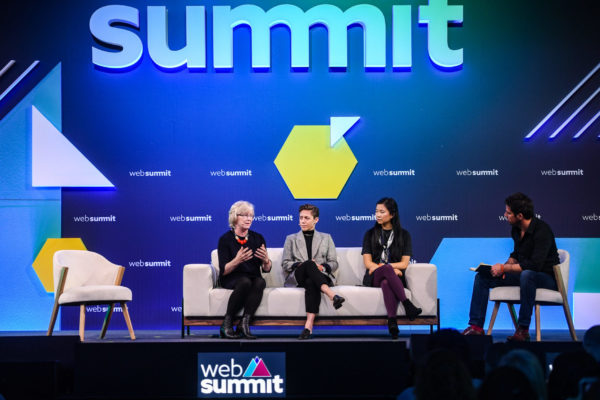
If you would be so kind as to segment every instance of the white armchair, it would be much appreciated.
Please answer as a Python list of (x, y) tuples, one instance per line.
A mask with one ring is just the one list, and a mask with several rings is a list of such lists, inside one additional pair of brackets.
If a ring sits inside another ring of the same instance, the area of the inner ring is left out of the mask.
[(53, 265), (55, 300), (47, 336), (52, 336), (54, 327), (60, 306), (80, 306), (80, 318), (79, 331), (80, 339), (84, 341), (85, 315), (85, 305), (108, 304), (108, 308), (102, 328), (100, 337), (104, 338), (110, 320), (112, 315), (115, 303), (120, 303), (131, 339), (134, 341), (135, 337), (126, 303), (132, 300), (132, 293), (130, 289), (120, 285), (123, 277), (124, 268), (110, 262), (99, 254), (90, 251), (78, 250), (62, 250), (55, 253), (53, 259)]
[[(560, 264), (554, 266), (554, 272), (558, 290), (540, 289), (536, 289), (535, 309), (536, 342), (541, 340), (540, 306), (545, 305), (562, 306), (572, 339), (576, 342), (577, 338), (573, 323), (567, 296), (570, 256), (567, 251), (558, 249)], [(500, 305), (502, 302), (506, 303), (516, 329), (517, 321), (514, 305), (520, 303), (520, 286), (505, 286), (493, 288), (490, 292), (489, 299), (495, 302), (493, 311), (488, 329), (486, 334), (491, 334)]]

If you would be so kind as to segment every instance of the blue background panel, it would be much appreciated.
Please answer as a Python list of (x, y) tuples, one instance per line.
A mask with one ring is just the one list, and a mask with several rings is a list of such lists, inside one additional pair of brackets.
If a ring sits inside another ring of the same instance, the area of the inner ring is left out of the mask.
[[(355, 24), (348, 29), (348, 69), (335, 71), (328, 67), (327, 29), (320, 25), (310, 30), (310, 67), (303, 71), (292, 71), (290, 61), (290, 30), (279, 25), (271, 30), (271, 69), (257, 72), (251, 68), (251, 29), (242, 25), (233, 32), (233, 70), (224, 72), (213, 69), (212, 6), (251, 4), (243, 1), (195, 1), (173, 4), (132, 0), (125, 4), (139, 10), (140, 28), (118, 27), (138, 37), (144, 47), (140, 61), (126, 70), (108, 71), (92, 64), (92, 48), (109, 50), (92, 36), (88, 22), (96, 10), (112, 3), (102, 1), (3, 2), (0, 6), (0, 37), (16, 38), (0, 42), (0, 54), (18, 62), (0, 81), (2, 91), (35, 59), (41, 63), (0, 102), (0, 192), (5, 200), (42, 199), (60, 203), (60, 232), (47, 233), (48, 237), (81, 237), (87, 248), (102, 254), (111, 261), (127, 267), (123, 283), (133, 290), (132, 315), (136, 329), (178, 328), (180, 321), (182, 267), (189, 263), (206, 262), (220, 235), (227, 230), (227, 208), (241, 198), (255, 203), (257, 217), (252, 228), (265, 236), (268, 247), (282, 247), (286, 235), (297, 230), (297, 207), (308, 200), (295, 200), (273, 161), (295, 125), (328, 125), (330, 116), (361, 116), (360, 122), (344, 137), (358, 162), (337, 199), (312, 201), (322, 209), (318, 229), (331, 233), (337, 246), (360, 246), (364, 232), (374, 223), (361, 217), (373, 215), (376, 199), (390, 195), (398, 200), (402, 225), (412, 233), (414, 258), (418, 262), (440, 261), (440, 296), (444, 314), (450, 315), (469, 299), (472, 275), (467, 268), (484, 260), (506, 259), (503, 249), (492, 247), (486, 257), (467, 254), (456, 275), (446, 276), (447, 269), (460, 267), (442, 256), (446, 241), (455, 238), (507, 238), (510, 227), (502, 218), (505, 196), (521, 190), (534, 199), (537, 214), (551, 225), (557, 238), (598, 238), (598, 221), (583, 217), (599, 215), (598, 120), (578, 141), (571, 138), (600, 108), (600, 98), (596, 98), (552, 141), (547, 137), (600, 86), (600, 73), (593, 75), (528, 142), (523, 139), (599, 62), (600, 11), (583, 0), (550, 0), (545, 2), (452, 0), (450, 5), (463, 5), (463, 23), (448, 26), (448, 47), (463, 50), (464, 63), (460, 69), (442, 70), (431, 62), (428, 52), (428, 27), (418, 24), (418, 8), (428, 1), (405, 1), (398, 5), (411, 5), (412, 68), (400, 71), (392, 70), (392, 1), (375, 0), (368, 3), (381, 10), (386, 20), (386, 69), (364, 71), (363, 30)], [(115, 185), (114, 189), (65, 188), (31, 189), (29, 108), (34, 102), (28, 95), (44, 97), (36, 106), (90, 162)], [(168, 42), (172, 50), (185, 46), (185, 5), (206, 7), (206, 70), (175, 69), (169, 72), (156, 66), (148, 52), (147, 6), (167, 6), (169, 23)], [(16, 270), (29, 268), (38, 250), (26, 240), (16, 243), (0, 256), (2, 268), (18, 254), (27, 254)], [(41, 240), (45, 218), (17, 227), (33, 240)], [(77, 327), (77, 312), (66, 311), (62, 317), (63, 328)], [(137, 261), (165, 261), (170, 266), (151, 268), (134, 266)], [(1, 234), (8, 235), (13, 213), (7, 212), (0, 222)], [(334, 0), (327, 2), (343, 10), (364, 2)], [(217, 176), (217, 171), (252, 171), (248, 176)], [(282, 3), (269, 0), (251, 2), (267, 10)], [(582, 171), (571, 176), (545, 175), (541, 171)], [(465, 316), (449, 317), (449, 326), (464, 326)], [(377, 175), (382, 171), (412, 171), (410, 176)], [(21, 276), (22, 294), (35, 289), (32, 283)], [(295, 4), (304, 10), (323, 3), (311, 0)], [(464, 175), (463, 171), (497, 171), (487, 176)], [(88, 222), (85, 217), (109, 217), (113, 222)], [(180, 217), (201, 216), (202, 222), (179, 222)], [(164, 176), (135, 176), (139, 172), (169, 172)], [(449, 221), (427, 220), (432, 216), (453, 216)], [(13, 298), (2, 295), (6, 305)], [(12, 123), (16, 111), (20, 123)], [(23, 189), (16, 198), (15, 186)]]

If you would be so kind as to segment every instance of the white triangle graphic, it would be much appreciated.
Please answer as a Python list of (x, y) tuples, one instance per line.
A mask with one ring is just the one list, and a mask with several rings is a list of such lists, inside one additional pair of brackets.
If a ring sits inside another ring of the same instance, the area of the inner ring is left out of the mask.
[(45, 116), (38, 111), (36, 107), (32, 105), (32, 186), (37, 187), (115, 187), (112, 183), (72, 144), (55, 127)]
[(358, 121), (361, 117), (330, 117), (330, 146), (332, 147), (343, 137), (345, 133), (353, 127)]

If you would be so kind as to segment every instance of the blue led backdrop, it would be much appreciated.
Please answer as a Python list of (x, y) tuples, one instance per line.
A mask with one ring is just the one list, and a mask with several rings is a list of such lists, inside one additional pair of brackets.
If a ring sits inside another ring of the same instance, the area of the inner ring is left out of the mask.
[[(230, 204), (242, 198), (255, 204), (257, 217), (252, 228), (265, 236), (268, 247), (282, 247), (286, 235), (298, 230), (297, 207), (311, 201), (322, 209), (318, 229), (331, 233), (337, 246), (361, 246), (363, 233), (373, 224), (375, 201), (387, 195), (398, 200), (402, 225), (411, 232), (415, 261), (437, 264), (443, 326), (465, 326), (473, 275), (467, 268), (482, 262), (501, 262), (508, 257), (510, 228), (503, 218), (505, 196), (520, 190), (533, 197), (537, 214), (552, 226), (560, 246), (571, 253), (570, 293), (577, 326), (584, 327), (585, 304), (576, 302), (578, 292), (599, 299), (600, 171), (598, 160), (600, 127), (599, 10), (586, 0), (568, 0), (483, 2), (471, 0), (371, 1), (189, 1), (184, 2), (71, 0), (38, 2), (28, 0), (3, 2), (0, 13), (0, 72), (0, 268), (10, 285), (0, 295), (0, 323), (5, 330), (46, 330), (53, 301), (32, 264), (47, 238), (81, 238), (86, 247), (127, 268), (123, 282), (135, 294), (130, 309), (135, 329), (175, 329), (180, 325), (183, 265), (209, 261), (209, 253), (228, 226), (227, 214)], [(38, 145), (35, 136), (41, 128), (63, 137), (86, 159), (77, 158), (70, 146)], [(549, 311), (543, 326), (566, 329), (561, 310)], [(76, 329), (79, 313), (74, 309), (61, 314), (61, 329)], [(99, 326), (103, 314), (100, 308), (88, 318)], [(60, 165), (64, 181), (53, 181)], [(497, 322), (499, 328), (511, 326), (508, 319)], [(125, 327), (121, 317), (111, 323)], [(31, 312), (23, 316), (23, 301)]]

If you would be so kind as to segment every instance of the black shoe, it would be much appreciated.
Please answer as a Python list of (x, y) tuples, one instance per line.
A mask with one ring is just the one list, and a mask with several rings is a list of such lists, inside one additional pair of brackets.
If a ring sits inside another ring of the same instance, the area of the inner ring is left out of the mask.
[(406, 299), (402, 303), (405, 309), (406, 315), (408, 319), (412, 321), (416, 319), (416, 317), (422, 313), (422, 309), (415, 306), (414, 305), (410, 300)]
[(236, 339), (240, 337), (234, 332), (233, 325), (233, 321), (231, 316), (227, 315), (224, 318), (222, 326), (221, 324), (220, 333), (220, 337), (223, 338), (232, 339)]
[(250, 330), (250, 320), (251, 316), (249, 315), (244, 315), (239, 325), (237, 330), (241, 332), (242, 336), (248, 339), (253, 340), (258, 338), (252, 334)]
[(333, 306), (336, 310), (342, 307), (342, 305), (345, 300), (346, 299), (338, 295), (334, 295), (333, 300)]
[(398, 338), (399, 330), (396, 318), (388, 318), (388, 328), (389, 332), (394, 340)]
[(310, 330), (305, 328), (299, 336), (298, 339), (301, 340), (305, 340), (310, 339), (312, 338), (312, 334)]

